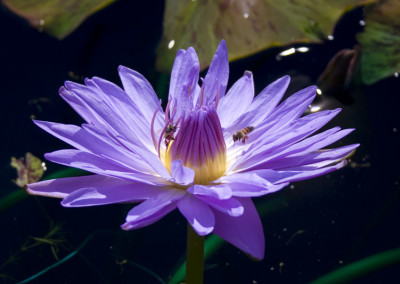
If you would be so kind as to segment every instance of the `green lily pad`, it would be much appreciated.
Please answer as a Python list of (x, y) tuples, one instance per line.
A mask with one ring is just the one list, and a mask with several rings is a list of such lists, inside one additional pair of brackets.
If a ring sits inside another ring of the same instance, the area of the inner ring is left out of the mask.
[(198, 54), (202, 70), (210, 63), (216, 48), (221, 39), (226, 39), (229, 50), (229, 60), (235, 60), (253, 54), (272, 46), (285, 45), (296, 42), (320, 42), (332, 33), (333, 28), (336, 22), (343, 13), (357, 5), (361, 5), (374, 2), (373, 0), (339, 0), (335, 1), (327, 0), (262, 0), (256, 1), (252, 0), (232, 1), (221, 0), (211, 1), (181, 1), (167, 0), (164, 18), (164, 29), (163, 36), (158, 49), (157, 68), (162, 71), (170, 72), (177, 49), (193, 46)]
[(105, 7), (116, 0), (32, 0), (0, 0), (3, 5), (6, 6), (9, 10), (28, 21), (30, 25), (41, 31), (43, 31), (59, 39), (63, 39), (72, 32), (89, 16)]
[(400, 25), (400, 1), (396, 0), (388, 0), (386, 1), (381, 1), (376, 4), (366, 7), (365, 16), (365, 28), (364, 32), (358, 34), (357, 36), (362, 48), (361, 67), (361, 71), (363, 82), (369, 85), (389, 76), (391, 76), (396, 72), (400, 72), (400, 33), (399, 29)]

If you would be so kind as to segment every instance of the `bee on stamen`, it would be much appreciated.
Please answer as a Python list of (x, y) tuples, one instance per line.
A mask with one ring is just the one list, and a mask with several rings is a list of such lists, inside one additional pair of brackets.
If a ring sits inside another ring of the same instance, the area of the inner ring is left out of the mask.
[(239, 140), (241, 140), (244, 145), (247, 138), (248, 139), (247, 133), (248, 134), (254, 130), (255, 128), (253, 126), (249, 126), (242, 129), (243, 130), (238, 131), (233, 134), (233, 141), (235, 142)]
[(175, 136), (174, 135), (177, 129), (177, 126), (176, 126), (171, 123), (166, 127), (164, 134), (164, 141), (167, 148), (172, 140), (175, 140)]

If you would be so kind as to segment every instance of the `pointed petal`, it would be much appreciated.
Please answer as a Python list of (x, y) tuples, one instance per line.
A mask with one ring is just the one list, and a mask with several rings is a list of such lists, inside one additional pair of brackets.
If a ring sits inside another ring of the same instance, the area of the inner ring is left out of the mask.
[(241, 203), (236, 199), (232, 197), (233, 198), (223, 200), (217, 199), (207, 196), (195, 195), (197, 196), (195, 197), (204, 202), (214, 209), (215, 209), (230, 216), (232, 216), (236, 217), (242, 215), (244, 211), (244, 209)]
[(64, 150), (60, 150), (50, 153), (45, 153), (45, 158), (50, 161), (60, 164), (85, 170), (86, 171), (102, 175), (115, 177), (133, 181), (137, 181), (157, 185), (165, 185), (165, 180), (159, 177), (134, 171), (134, 169), (128, 168), (117, 162), (93, 154), (78, 150), (70, 149), (66, 149)]
[(47, 132), (78, 149), (86, 152), (97, 153), (101, 153), (105, 157), (115, 161), (117, 161), (126, 166), (141, 172), (150, 173), (155, 173), (147, 164), (142, 162), (138, 156), (133, 153), (128, 151), (118, 143), (109, 137), (108, 133), (101, 133), (101, 130), (91, 125), (85, 124), (82, 128), (77, 126), (43, 121), (34, 121), (35, 124)]
[(177, 203), (178, 208), (180, 211), (191, 225), (198, 235), (203, 236), (208, 234), (212, 232), (214, 228), (215, 220), (214, 215), (212, 211), (207, 204), (201, 201), (192, 195), (189, 194), (184, 197), (180, 199)]
[(220, 99), (217, 111), (223, 128), (229, 127), (233, 122), (245, 112), (251, 103), (254, 97), (254, 87), (253, 76), (250, 71), (246, 71), (242, 77), (231, 87), (226, 95)]
[(180, 184), (183, 185), (187, 185), (193, 183), (195, 175), (195, 172), (191, 169), (183, 166), (181, 160), (176, 160), (171, 162), (171, 171), (172, 177), (175, 181), (175, 182)]
[(273, 131), (262, 134), (246, 152), (233, 164), (232, 168), (243, 171), (251, 168), (255, 168), (260, 165), (270, 160), (292, 145), (317, 131), (339, 113), (340, 109), (336, 109), (336, 110), (322, 111), (318, 113), (314, 113), (301, 118), (290, 125), (290, 127), (283, 128), (281, 132), (277, 132)]
[(36, 195), (51, 197), (60, 198), (64, 198), (71, 193), (76, 190), (83, 187), (87, 187), (88, 185), (95, 186), (100, 186), (104, 183), (109, 183), (113, 182), (116, 184), (121, 185), (131, 183), (131, 182), (123, 180), (100, 175), (87, 175), (89, 176), (74, 177), (46, 180), (26, 185), (28, 193)]
[(221, 177), (218, 181), (219, 182), (227, 183), (231, 189), (233, 196), (246, 197), (252, 197), (261, 196), (275, 192), (279, 190), (288, 185), (288, 183), (274, 184), (263, 178), (253, 172), (246, 172), (242, 173), (236, 173)]
[(242, 198), (238, 200), (244, 205), (244, 214), (238, 217), (232, 217), (220, 212), (214, 210), (216, 222), (214, 232), (216, 234), (241, 250), (258, 260), (264, 259), (265, 243), (264, 234), (261, 221), (257, 211), (253, 203), (250, 198)]
[(120, 226), (124, 230), (131, 230), (141, 228), (152, 224), (158, 221), (166, 215), (172, 211), (176, 209), (177, 206), (176, 203), (171, 203), (160, 209), (156, 212), (139, 220), (137, 220), (130, 222), (126, 222)]
[(122, 181), (124, 182), (115, 182), (116, 178), (98, 185), (92, 184), (76, 187), (80, 189), (74, 191), (66, 197), (64, 199), (61, 203), (64, 207), (82, 207), (102, 205), (129, 202), (136, 202), (151, 198), (159, 195), (162, 190), (159, 186), (156, 186), (142, 183)]
[(232, 197), (232, 192), (229, 186), (224, 184), (213, 186), (208, 186), (196, 184), (187, 189), (187, 193), (188, 192), (195, 195), (211, 196), (210, 197), (223, 200), (224, 199), (228, 199)]
[(186, 113), (193, 105), (193, 100), (194, 92), (196, 88), (198, 82), (199, 70), (200, 67), (197, 55), (194, 49), (190, 47), (184, 54), (181, 60), (178, 74), (173, 76), (176, 76), (176, 80), (174, 82), (175, 86), (174, 90), (170, 89), (170, 94), (169, 100), (171, 104), (170, 107), (171, 112), (170, 115), (173, 115), (174, 110), (176, 110), (176, 117), (178, 118), (182, 115)]
[(258, 175), (274, 183), (284, 183), (304, 180), (320, 176), (331, 172), (341, 168), (347, 164), (346, 159), (334, 165), (320, 168), (313, 166), (302, 166), (291, 168), (287, 168), (281, 171), (277, 171), (269, 169), (261, 170), (257, 170), (253, 171)]
[(180, 49), (182, 50), (178, 50), (178, 51), (175, 58), (171, 73), (170, 84), (169, 90), (169, 94), (173, 96), (175, 92), (176, 86), (178, 82), (179, 78), (179, 72), (181, 67), (182, 61), (185, 55), (186, 51), (187, 50)]
[(232, 125), (226, 130), (233, 133), (248, 126), (258, 127), (259, 124), (268, 118), (268, 117), (274, 110), (276, 106), (279, 102), (285, 93), (290, 81), (290, 76), (285, 76), (270, 84), (259, 94), (247, 108), (245, 113), (238, 117), (236, 117)]
[(131, 115), (128, 109), (124, 108), (119, 109), (109, 101), (112, 101), (111, 96), (103, 95), (97, 88), (85, 86), (72, 82), (67, 82), (64, 83), (70, 92), (65, 92), (61, 95), (69, 102), (73, 101), (74, 103), (83, 105), (86, 113), (90, 113), (93, 118), (89, 123), (101, 129), (122, 135), (137, 145), (144, 147), (154, 148), (149, 130), (144, 134), (143, 129), (137, 126), (144, 123), (144, 118), (140, 119), (140, 115)]
[[(152, 119), (154, 113), (160, 106), (159, 100), (150, 83), (146, 80), (144, 76), (137, 72), (128, 68), (123, 66), (119, 66), (118, 69), (119, 73), (125, 92), (129, 96), (131, 103), (133, 102), (138, 108), (140, 110), (146, 121), (150, 123)], [(159, 123), (162, 123), (162, 120), (158, 120)], [(163, 116), (161, 114), (160, 118)]]
[(171, 176), (165, 166), (159, 158), (155, 153), (142, 148), (132, 143), (122, 136), (117, 134), (117, 135), (113, 136), (114, 139), (129, 150), (136, 154), (148, 165), (158, 174), (162, 177), (170, 181), (171, 177)]
[(160, 219), (166, 214), (176, 208), (176, 201), (180, 199), (187, 194), (184, 190), (172, 189), (166, 189), (156, 196), (147, 200), (136, 206), (128, 212), (125, 223), (121, 227), (125, 230), (129, 230), (145, 226), (150, 224)]
[(228, 81), (229, 75), (229, 68), (228, 53), (227, 46), (225, 40), (221, 40), (221, 41), (217, 49), (210, 66), (203, 83), (204, 87), (204, 93), (203, 104), (207, 105), (215, 100), (217, 93), (222, 97), (225, 93)]

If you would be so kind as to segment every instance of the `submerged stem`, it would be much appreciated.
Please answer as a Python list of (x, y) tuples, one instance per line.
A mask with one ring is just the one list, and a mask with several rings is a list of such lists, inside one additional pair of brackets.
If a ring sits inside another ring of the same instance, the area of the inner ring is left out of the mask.
[(186, 266), (186, 284), (203, 284), (204, 257), (204, 237), (198, 235), (194, 230), (188, 222), (187, 235), (187, 243)]

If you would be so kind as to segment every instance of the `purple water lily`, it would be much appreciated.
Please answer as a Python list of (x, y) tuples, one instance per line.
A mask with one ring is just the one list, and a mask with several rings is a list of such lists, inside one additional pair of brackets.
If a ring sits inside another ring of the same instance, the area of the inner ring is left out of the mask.
[(130, 209), (122, 229), (131, 230), (152, 224), (177, 208), (200, 236), (214, 233), (255, 258), (260, 259), (264, 257), (264, 234), (260, 219), (251, 198), (265, 195), (281, 189), (291, 182), (319, 176), (340, 168), (346, 164), (344, 158), (356, 148), (356, 144), (328, 150), (322, 149), (350, 133), (353, 129), (341, 130), (338, 126), (314, 135), (341, 110), (327, 110), (301, 116), (314, 99), (316, 87), (309, 87), (294, 94), (278, 105), (289, 83), (288, 75), (276, 80), (255, 97), (252, 73), (247, 71), (226, 93), (229, 72), (226, 42), (221, 41), (206, 76), (199, 86), (199, 63), (195, 50), (191, 48), (178, 51), (171, 74), (168, 104), (164, 112), (152, 87), (142, 75), (125, 67), (118, 67), (123, 89), (112, 83), (97, 77), (85, 80), (85, 86), (69, 81), (60, 90), (60, 95), (87, 121), (80, 126), (41, 121), (34, 121), (38, 126), (75, 148), (56, 151), (45, 155), (48, 160), (94, 173), (93, 175), (42, 181), (28, 185), (28, 193), (45, 196), (63, 198), (62, 205), (66, 207), (79, 207), (121, 203), (141, 203)]

